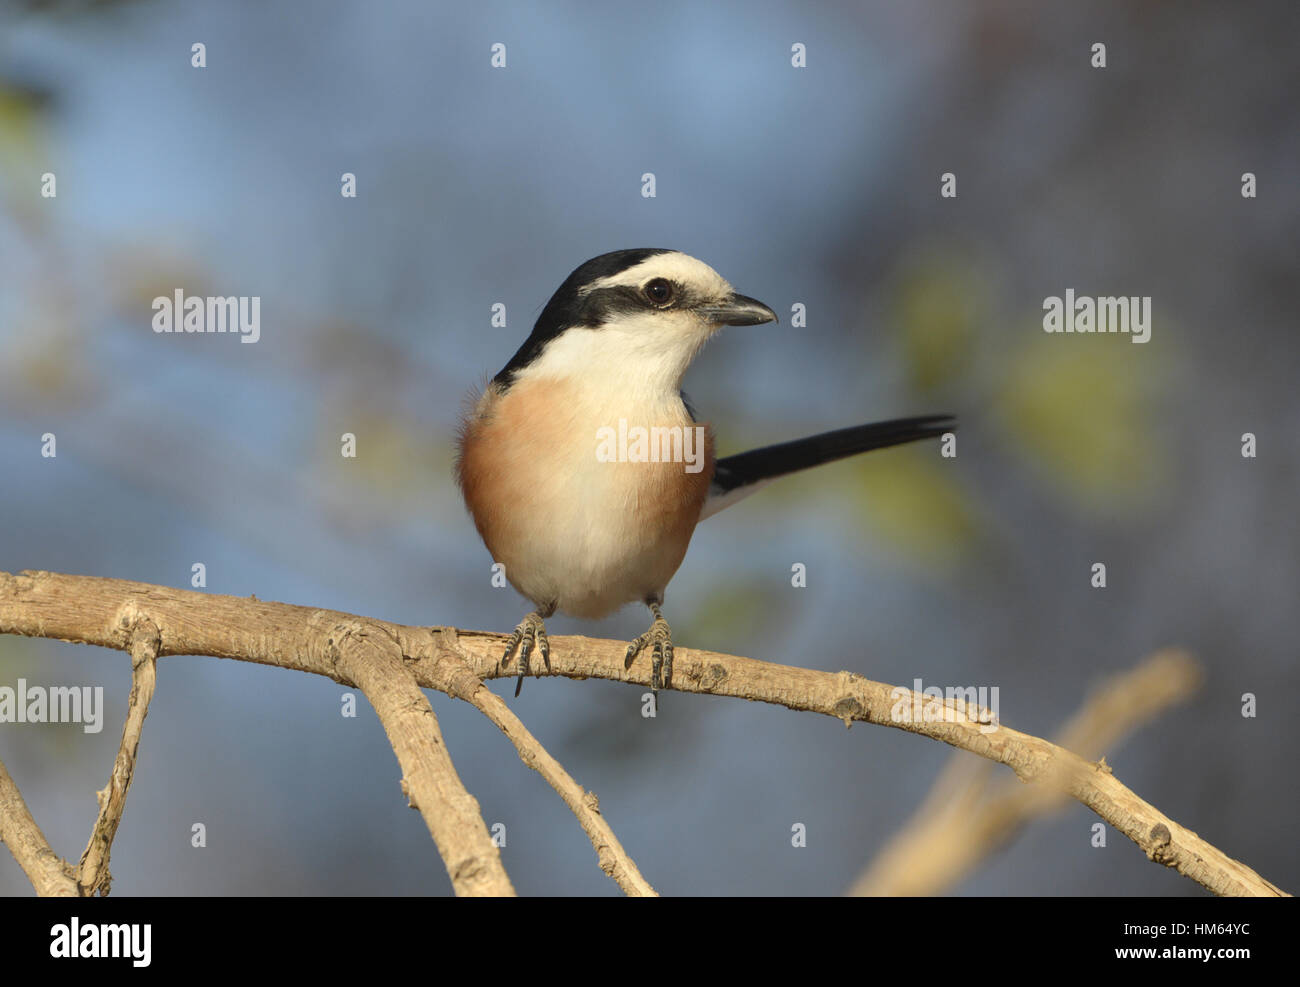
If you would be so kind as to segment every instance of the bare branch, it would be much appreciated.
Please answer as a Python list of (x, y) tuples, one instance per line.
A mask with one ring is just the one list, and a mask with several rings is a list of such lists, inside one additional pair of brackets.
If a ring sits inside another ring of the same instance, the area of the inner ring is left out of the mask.
[(257, 662), (312, 672), (361, 689), (377, 711), (404, 772), (403, 789), (419, 809), (440, 851), (457, 895), (511, 895), (514, 891), (476, 803), (456, 774), (429, 703), (405, 663), (390, 626), (340, 613), (201, 594), (138, 583), (43, 573), (0, 574), (0, 631), (91, 643), (120, 650), (131, 650), (140, 621), (148, 620), (158, 632), (157, 656), (195, 653), (240, 658), (240, 649)]
[[(1121, 784), (1103, 763), (1096, 765), (1058, 746), (1000, 725), (993, 730), (986, 710), (969, 713), (961, 702), (947, 702), (942, 719), (896, 719), (894, 709), (913, 700), (910, 690), (870, 681), (847, 672), (827, 673), (705, 651), (676, 648), (675, 690), (732, 696), (830, 715), (845, 722), (864, 721), (920, 733), (1012, 768), (1021, 780), (1061, 787), (1139, 845), (1151, 860), (1173, 867), (1217, 895), (1282, 895), (1280, 889), (1168, 818)], [(319, 655), (304, 642), (311, 622), (361, 620), (347, 614), (108, 579), (28, 571), (16, 576), (0, 573), (0, 631), (122, 648), (126, 645), (111, 619), (128, 599), (143, 601), (163, 634), (160, 654), (198, 654), (237, 659), (312, 672), (351, 685), (350, 670)], [(480, 679), (507, 674), (498, 665), (506, 635), (390, 624), (369, 620), (364, 623), (393, 637), (420, 686), (443, 689), (448, 667), (464, 661)], [(648, 683), (646, 662), (623, 669), (624, 642), (575, 637), (552, 637), (551, 659), (555, 675)]]
[[(935, 896), (962, 879), (991, 853), (1010, 840), (1021, 827), (1034, 818), (1062, 808), (1068, 799), (1062, 790), (1040, 785), (1025, 786), (1008, 779), (993, 780), (992, 764), (958, 752), (950, 759), (924, 802), (847, 892), (857, 896)], [(1104, 684), (1057, 736), (1057, 745), (1091, 759), (1114, 747), (1126, 734), (1192, 694), (1202, 678), (1199, 666), (1185, 653), (1166, 649), (1151, 656), (1134, 669)]]
[[(756, 661), (748, 658), (677, 647), (675, 651), (674, 690), (721, 695), (771, 703), (832, 716), (846, 722), (863, 721), (919, 733), (1011, 768), (1021, 780), (1064, 790), (1138, 845), (1151, 860), (1173, 868), (1220, 896), (1275, 896), (1287, 893), (1160, 812), (1123, 785), (1103, 762), (1096, 765), (1057, 745), (1000, 725), (990, 731), (990, 714), (979, 709), (968, 712), (960, 700), (944, 703), (948, 715), (938, 719), (895, 718), (896, 707), (913, 705), (912, 690), (874, 682), (845, 671), (832, 673)], [(649, 683), (649, 671), (643, 664), (623, 671), (624, 643), (577, 637), (551, 637), (553, 674)], [(477, 672), (487, 678), (509, 674), (495, 663), (504, 645), (505, 635), (460, 631), (459, 644), (474, 659)], [(402, 644), (408, 654), (417, 653), (415, 636)], [(923, 705), (932, 702), (927, 696), (914, 697)]]
[(71, 867), (54, 852), (28, 809), (16, 785), (2, 762), (0, 762), (0, 839), (9, 849), (30, 880), (38, 895), (75, 897), (79, 892)]
[(454, 768), (429, 701), (406, 665), (393, 633), (381, 624), (318, 610), (308, 619), (316, 646), (324, 638), (323, 656), (337, 668), (336, 678), (354, 683), (373, 705), (403, 770), (402, 788), (412, 806), (420, 811), (440, 852), (458, 896), (514, 896), (514, 889), (483, 819), (477, 800), (466, 790)]

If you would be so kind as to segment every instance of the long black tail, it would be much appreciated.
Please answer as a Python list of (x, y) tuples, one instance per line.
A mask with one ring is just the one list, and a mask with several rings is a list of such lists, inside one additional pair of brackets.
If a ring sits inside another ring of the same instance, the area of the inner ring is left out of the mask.
[(930, 415), (893, 420), (845, 428), (757, 449), (720, 459), (716, 463), (709, 498), (702, 513), (702, 518), (715, 513), (748, 495), (775, 478), (872, 450), (939, 436), (956, 428), (956, 419), (949, 415)]

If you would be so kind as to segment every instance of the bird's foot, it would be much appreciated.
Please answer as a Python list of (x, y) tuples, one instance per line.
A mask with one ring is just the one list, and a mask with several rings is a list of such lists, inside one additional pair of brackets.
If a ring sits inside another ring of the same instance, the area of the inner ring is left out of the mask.
[(549, 643), (543, 619), (555, 611), (552, 607), (547, 609), (539, 609), (528, 614), (511, 635), (501, 662), (502, 667), (507, 666), (517, 646), (519, 650), (519, 672), (515, 692), (516, 698), (520, 693), (523, 679), (529, 670), (529, 658), (535, 646), (543, 659), (547, 672), (551, 672), (551, 664), (549, 658)]
[(639, 636), (629, 644), (625, 657), (625, 669), (629, 669), (639, 653), (649, 645), (651, 649), (652, 670), (651, 683), (652, 691), (657, 693), (660, 688), (671, 687), (673, 664), (673, 645), (670, 627), (662, 614), (659, 604), (653, 602), (648, 604), (655, 618), (648, 631)]

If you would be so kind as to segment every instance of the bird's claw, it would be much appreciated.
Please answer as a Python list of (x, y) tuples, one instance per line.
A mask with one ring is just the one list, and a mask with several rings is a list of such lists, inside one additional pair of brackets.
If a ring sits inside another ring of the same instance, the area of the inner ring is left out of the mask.
[(671, 687), (673, 667), (673, 645), (670, 627), (660, 611), (658, 605), (651, 605), (655, 618), (650, 628), (630, 643), (625, 654), (625, 669), (629, 669), (637, 656), (647, 645), (651, 645), (651, 687), (653, 692), (658, 693), (659, 689)]
[(507, 666), (517, 646), (519, 650), (519, 672), (515, 692), (516, 698), (520, 693), (523, 679), (529, 672), (529, 658), (535, 646), (542, 658), (548, 673), (552, 672), (549, 654), (549, 643), (542, 615), (536, 611), (527, 615), (511, 635), (501, 661), (501, 667)]

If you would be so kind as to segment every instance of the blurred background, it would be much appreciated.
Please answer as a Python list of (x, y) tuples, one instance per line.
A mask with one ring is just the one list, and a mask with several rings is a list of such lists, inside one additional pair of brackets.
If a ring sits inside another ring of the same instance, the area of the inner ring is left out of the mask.
[[(0, 570), (43, 569), (188, 587), (193, 563), (205, 563), (208, 591), (345, 610), (386, 620), (509, 631), (529, 608), (500, 588), (451, 478), (455, 426), (465, 393), (505, 365), (554, 288), (584, 259), (615, 248), (664, 245), (696, 255), (783, 315), (779, 325), (727, 329), (697, 360), (685, 386), (725, 453), (863, 421), (939, 411), (961, 416), (957, 459), (940, 460), (933, 445), (885, 451), (782, 482), (701, 526), (665, 604), (678, 643), (904, 684), (998, 686), (1004, 724), (1051, 736), (1100, 681), (1166, 644), (1188, 647), (1206, 666), (1203, 688), (1106, 755), (1119, 778), (1167, 814), (1286, 889), (1299, 887), (1296, 717), (1300, 450), (1299, 13), (1294, 3), (880, 3), (392, 3), (27, 3), (0, 7)], [(641, 718), (641, 689), (609, 682), (529, 681), (512, 707), (600, 805), (649, 881), (666, 894), (840, 894), (921, 803), (951, 751), (920, 736), (727, 699), (665, 693), (657, 719)], [(400, 794), (398, 764), (371, 710), (340, 717), (340, 686), (323, 679), (213, 658), (164, 659), (113, 860), (114, 894), (448, 894), (451, 887), (422, 821)], [(108, 709), (99, 735), (70, 726), (0, 725), (0, 754), (57, 851), (75, 860), (84, 846), (125, 715), (130, 661), (118, 652), (0, 636), (0, 684), (103, 685)], [(506, 824), (505, 863), (520, 893), (617, 895), (567, 808), (477, 711), (432, 694), (452, 757), (490, 824)], [(1031, 826), (950, 891), (966, 895), (1201, 895), (1116, 833), (1092, 847), (1093, 814), (1077, 805)], [(1043, 333), (1043, 299), (1065, 293), (1152, 296), (1152, 341)], [(151, 299), (186, 293), (261, 296), (261, 339), (153, 333)], [(648, 624), (641, 607), (595, 624), (554, 617), (550, 631), (630, 639)], [(0, 855), (0, 894), (31, 893), (8, 853)], [(356, 433), (358, 457), (339, 456), (342, 433)], [(956, 174), (957, 198), (940, 198), (942, 173)], [(194, 822), (207, 825), (208, 847), (189, 846)], [(357, 198), (339, 195), (343, 172), (356, 174)], [(58, 457), (40, 456), (43, 433), (56, 433)], [(44, 172), (57, 175), (57, 198), (39, 195)], [(807, 565), (807, 587), (791, 587), (792, 564)], [(1257, 458), (1241, 456), (1244, 432), (1257, 435)], [(1107, 587), (1090, 585), (1094, 562), (1107, 565)], [(191, 67), (192, 44), (206, 45), (206, 68)]]

